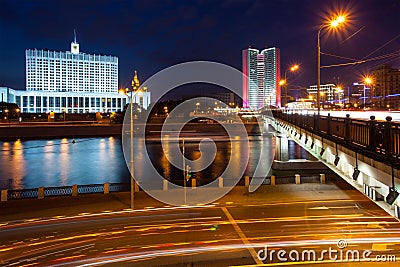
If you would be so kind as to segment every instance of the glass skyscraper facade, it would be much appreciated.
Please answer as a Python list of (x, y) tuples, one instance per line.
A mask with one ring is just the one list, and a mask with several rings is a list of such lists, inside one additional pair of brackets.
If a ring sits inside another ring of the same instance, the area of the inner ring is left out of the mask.
[(280, 106), (281, 102), (279, 81), (280, 79), (280, 52), (278, 48), (272, 47), (274, 48), (267, 48), (261, 51), (252, 48), (244, 49), (242, 52), (242, 70), (244, 75), (243, 82), (243, 107), (249, 107), (255, 109), (259, 109), (265, 106)]

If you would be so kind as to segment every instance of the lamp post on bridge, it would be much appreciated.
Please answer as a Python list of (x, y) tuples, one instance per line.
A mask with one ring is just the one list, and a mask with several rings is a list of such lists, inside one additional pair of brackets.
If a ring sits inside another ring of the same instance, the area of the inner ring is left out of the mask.
[[(373, 87), (372, 89), (373, 85), (373, 81), (372, 77), (368, 76), (367, 75), (364, 79), (364, 83), (370, 87), (370, 103), (373, 107), (374, 105), (373, 100), (374, 94)], [(366, 99), (365, 92), (365, 85), (364, 88), (364, 109), (365, 107), (365, 97)]]
[(287, 81), (287, 73), (288, 71), (293, 72), (297, 71), (299, 69), (299, 65), (297, 64), (294, 65), (289, 68), (290, 69), (285, 70), (284, 77), (284, 79), (279, 81), (279, 85), (282, 87), (284, 87), (285, 95), (285, 103), (284, 107), (288, 102), (288, 98)]
[(317, 105), (318, 117), (320, 114), (320, 77), (321, 63), (320, 54), (321, 56), (320, 37), (321, 31), (326, 28), (330, 28), (332, 29), (337, 28), (337, 27), (345, 22), (345, 16), (341, 15), (340, 15), (335, 18), (336, 19), (331, 20), (327, 23), (321, 25), (318, 31), (317, 38)]

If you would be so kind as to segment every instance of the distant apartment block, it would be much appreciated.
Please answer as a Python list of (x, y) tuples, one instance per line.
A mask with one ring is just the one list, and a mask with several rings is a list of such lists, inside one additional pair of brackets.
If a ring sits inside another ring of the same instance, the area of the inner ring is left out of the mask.
[[(336, 85), (334, 84), (321, 84), (320, 87), (320, 98), (321, 102), (332, 101), (334, 101), (335, 100), (338, 93), (337, 90), (338, 89)], [(317, 85), (311, 85), (307, 90), (308, 94), (312, 96), (313, 99), (317, 99)]]
[(372, 99), (372, 103), (376, 106), (383, 108), (400, 108), (400, 68), (393, 68), (390, 64), (385, 64), (380, 66), (376, 69), (372, 71), (372, 82), (371, 87)]

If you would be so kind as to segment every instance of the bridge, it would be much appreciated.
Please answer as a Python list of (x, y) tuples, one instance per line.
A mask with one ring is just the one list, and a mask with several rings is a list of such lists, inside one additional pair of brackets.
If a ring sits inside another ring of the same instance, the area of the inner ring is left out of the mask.
[[(328, 112), (324, 115), (310, 114), (306, 112), (291, 112), (279, 110), (272, 110), (273, 118), (266, 119), (281, 134), (276, 136), (280, 139), (278, 144), (282, 144), (282, 138), (291, 138), (357, 189), (366, 195), (389, 213), (399, 218), (399, 210), (400, 202), (398, 198), (400, 186), (400, 137), (400, 122), (394, 122), (392, 116), (386, 116), (385, 120), (377, 120), (374, 115), (370, 115), (369, 120), (351, 118), (350, 114), (336, 113), (336, 115), (343, 115), (334, 117)], [(398, 114), (394, 113), (397, 121)], [(381, 117), (382, 113), (377, 113)]]

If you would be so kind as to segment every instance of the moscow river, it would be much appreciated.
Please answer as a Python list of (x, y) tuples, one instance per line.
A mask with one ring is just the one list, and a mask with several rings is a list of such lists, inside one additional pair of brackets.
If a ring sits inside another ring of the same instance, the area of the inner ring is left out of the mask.
[[(0, 189), (17, 189), (59, 186), (63, 186), (91, 184), (129, 182), (130, 176), (122, 150), (121, 139), (111, 137), (107, 138), (90, 138), (14, 141), (6, 142), (0, 140)], [(179, 182), (182, 178), (182, 171), (172, 165), (167, 159), (160, 142), (146, 142), (146, 147), (141, 147), (139, 142), (135, 139), (135, 175), (138, 177), (146, 171), (147, 166), (143, 166), (140, 161), (144, 153), (148, 154), (157, 171), (168, 180)], [(192, 173), (201, 185), (220, 176), (228, 163), (231, 155), (231, 146), (240, 146), (240, 143), (236, 144), (223, 139), (215, 141), (217, 152), (213, 163), (203, 171)], [(275, 142), (273, 137), (265, 137), (258, 136), (250, 138), (249, 147), (249, 160), (244, 175), (251, 175), (254, 171), (255, 165), (262, 149), (270, 149), (272, 153), (266, 153), (268, 157), (273, 157), (271, 146)], [(289, 140), (288, 154), (290, 159), (307, 158), (307, 152), (294, 142)], [(199, 147), (198, 142), (188, 141), (185, 145), (185, 154), (188, 159), (193, 160), (199, 158)], [(233, 155), (239, 163), (243, 156), (238, 153)]]

